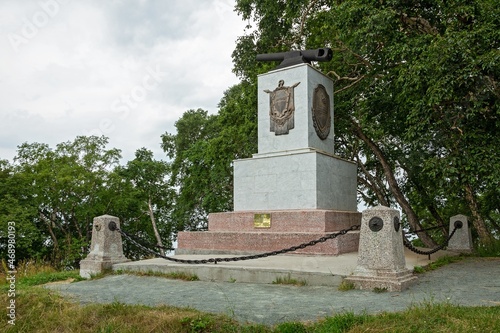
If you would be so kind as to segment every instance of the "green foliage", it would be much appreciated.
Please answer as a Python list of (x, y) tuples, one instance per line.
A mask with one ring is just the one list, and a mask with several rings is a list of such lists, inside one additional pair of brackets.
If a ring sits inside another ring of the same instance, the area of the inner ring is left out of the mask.
[(218, 202), (208, 202), (209, 193), (213, 188), (210, 179), (210, 171), (217, 157), (211, 155), (207, 156), (209, 142), (218, 130), (215, 116), (211, 116), (205, 110), (188, 110), (175, 124), (177, 131), (175, 135), (166, 133), (162, 136), (163, 148), (172, 162), (172, 174), (169, 185), (180, 188), (175, 199), (176, 204), (173, 212), (174, 218), (179, 223), (178, 230), (203, 228), (207, 226), (207, 215), (211, 205)]
[[(500, 8), (494, 0), (466, 1), (381, 1), (353, 0), (337, 2), (327, 1), (302, 1), (238, 0), (235, 9), (246, 19), (254, 19), (254, 29), (239, 39), (233, 56), (236, 74), (245, 79), (255, 80), (256, 75), (269, 70), (269, 65), (254, 62), (255, 54), (302, 48), (333, 47), (333, 61), (315, 65), (335, 81), (335, 110), (336, 154), (358, 162), (359, 197), (368, 206), (380, 204), (389, 206), (400, 205), (412, 229), (442, 224), (457, 213), (469, 215), (474, 227), (474, 237), (484, 244), (491, 242), (492, 235), (500, 232), (498, 208), (500, 204), (500, 157), (498, 153), (500, 121), (499, 85), (500, 67)], [(423, 244), (430, 246), (447, 237), (447, 229), (421, 235)]]
[(280, 324), (275, 327), (274, 332), (279, 333), (304, 333), (308, 332), (308, 331), (304, 324), (300, 322), (287, 322)]
[[(112, 176), (114, 180), (112, 189), (121, 195), (115, 199), (116, 206), (114, 210), (121, 221), (122, 228), (136, 237), (145, 244), (154, 244), (167, 248), (171, 248), (175, 235), (176, 225), (171, 218), (171, 212), (175, 192), (168, 184), (170, 173), (170, 165), (162, 160), (153, 160), (153, 153), (144, 147), (136, 151), (134, 160), (130, 161), (124, 166), (119, 166), (115, 168)], [(124, 240), (124, 254), (131, 259), (139, 259), (151, 254), (143, 253), (136, 247)]]
[(351, 282), (344, 280), (343, 280), (338, 287), (338, 290), (341, 291), (345, 291), (354, 290), (355, 288), (355, 284)]
[(465, 256), (447, 256), (447, 255), (441, 257), (425, 266), (415, 266), (413, 271), (418, 274), (434, 270), (440, 267), (453, 263), (458, 262), (466, 258)]
[(476, 251), (478, 256), (483, 257), (500, 257), (500, 240), (496, 240), (488, 244), (482, 245), (479, 246)]
[(413, 270), (414, 273), (416, 274), (420, 274), (425, 272), (426, 271), (424, 267), (420, 266), (415, 266)]
[(195, 318), (185, 318), (180, 322), (190, 327), (190, 332), (196, 333), (199, 332), (210, 332), (212, 327), (214, 326), (213, 318), (209, 316), (203, 316), (201, 315)]
[(165, 133), (162, 137), (162, 147), (172, 161), (172, 174), (169, 185), (178, 189), (172, 214), (174, 219), (178, 224), (178, 230), (193, 230), (206, 228), (207, 224), (208, 212), (232, 211), (232, 193), (233, 181), (232, 160), (249, 157), (256, 152), (257, 128), (256, 86), (247, 82), (242, 82), (226, 91), (219, 105), (219, 114), (210, 116), (206, 110), (188, 110), (176, 123), (177, 134)]
[[(154, 160), (152, 152), (145, 148), (137, 149), (135, 159), (123, 166), (119, 166), (120, 151), (116, 149), (107, 149), (108, 137), (88, 137), (78, 136), (75, 140), (61, 143), (52, 148), (45, 144), (37, 143), (24, 143), (20, 147), (12, 165), (7, 161), (0, 161), (0, 239), (7, 239), (9, 225), (13, 225), (15, 229), (16, 260), (21, 261), (29, 258), (50, 260), (53, 265), (68, 268), (75, 268), (87, 253), (90, 242), (93, 218), (105, 214), (119, 216), (123, 229), (133, 234), (146, 243), (161, 244), (166, 247), (171, 247), (177, 228), (170, 218), (170, 213), (173, 202), (174, 191), (167, 185), (171, 167), (166, 162)], [(146, 256), (125, 241), (124, 246), (125, 254), (132, 259), (138, 259)], [(7, 242), (0, 242), (0, 254), (6, 258)]]
[[(104, 137), (87, 137), (79, 136), (75, 140), (61, 143), (52, 148), (45, 144), (35, 143), (24, 143), (20, 145), (13, 165), (2, 163), (2, 174), (0, 188), (0, 198), (2, 214), (0, 216), (0, 237), (5, 238), (7, 229), (3, 227), (12, 221), (16, 225), (16, 260), (28, 258), (48, 258), (55, 264), (66, 267), (76, 267), (84, 255), (90, 240), (90, 232), (93, 217), (106, 214), (111, 194), (108, 186), (110, 170), (118, 163), (120, 155), (119, 149), (105, 149), (108, 139)], [(1, 251), (5, 251), (5, 247), (0, 247)]]
[[(461, 1), (375, 1), (237, 0), (235, 9), (249, 24), (243, 36), (239, 37), (233, 53), (234, 71), (243, 81), (224, 92), (217, 115), (203, 110), (189, 110), (175, 123), (176, 134), (166, 133), (162, 136), (162, 147), (171, 163), (154, 160), (152, 152), (145, 148), (138, 149), (134, 160), (119, 167), (120, 150), (107, 148), (107, 137), (79, 137), (52, 147), (42, 143), (24, 143), (20, 145), (14, 161), (0, 160), (0, 255), (6, 257), (9, 223), (15, 222), (17, 259), (48, 259), (57, 266), (74, 268), (88, 251), (93, 217), (105, 214), (118, 215), (124, 228), (146, 243), (172, 245), (177, 231), (205, 229), (209, 212), (230, 211), (233, 205), (233, 160), (250, 157), (257, 152), (257, 75), (274, 68), (274, 63), (256, 63), (255, 54), (326, 46), (334, 49), (332, 62), (312, 64), (335, 81), (335, 143), (338, 156), (358, 162), (358, 199), (368, 206), (379, 204), (401, 207), (404, 226), (416, 229), (447, 223), (449, 217), (459, 213), (470, 216), (474, 241), (480, 253), (498, 255), (497, 244), (500, 233), (500, 156), (498, 152), (500, 123), (500, 20), (500, 8), (495, 0)], [(447, 238), (448, 229), (443, 228), (420, 234), (419, 244), (431, 247)], [(135, 259), (146, 256), (125, 241), (125, 255)]]
[[(226, 316), (202, 313), (192, 309), (163, 306), (152, 307), (140, 305), (128, 305), (118, 302), (107, 304), (92, 304), (84, 306), (65, 299), (53, 291), (23, 283), (19, 283), (16, 292), (16, 326), (11, 325), (5, 320), (0, 323), (0, 331), (5, 332), (140, 332), (144, 331), (181, 332), (340, 332), (429, 332), (433, 331), (446, 332), (469, 332), (474, 331), (495, 332), (500, 330), (500, 306), (470, 307), (454, 306), (448, 303), (440, 304), (427, 303), (415, 304), (408, 309), (395, 313), (383, 313), (375, 315), (344, 313), (340, 313), (315, 322), (286, 322), (275, 326), (274, 328), (262, 325), (237, 323)], [(38, 283), (65, 277), (66, 272), (55, 272), (53, 268), (40, 264), (29, 265), (30, 269), (20, 280), (33, 281), (33, 277), (52, 271), (53, 278), (38, 279)], [(8, 300), (8, 294), (0, 292), (0, 300), (4, 305)]]
[(311, 332), (323, 333), (340, 333), (349, 331), (353, 328), (362, 324), (370, 319), (368, 315), (360, 314), (362, 315), (356, 315), (351, 312), (346, 312), (325, 319), (317, 323), (312, 326)]
[(69, 280), (74, 281), (80, 281), (84, 279), (80, 276), (78, 270), (73, 270), (71, 271), (47, 272), (43, 272), (30, 276), (23, 278), (19, 279), (19, 285), (24, 286), (31, 286), (40, 285), (53, 282)]
[(177, 272), (166, 272), (168, 273), (163, 272), (151, 271), (143, 272), (129, 271), (131, 272), (125, 271), (114, 272), (117, 274), (121, 274), (123, 273), (136, 275), (141, 276), (151, 276), (162, 277), (170, 279), (174, 279), (186, 281), (199, 281), (199, 277), (195, 274), (185, 272), (181, 271)]
[(289, 274), (285, 276), (279, 276), (271, 283), (274, 284), (294, 285), (297, 286), (303, 286), (307, 285), (307, 281), (303, 279), (296, 279), (291, 277), (291, 274)]

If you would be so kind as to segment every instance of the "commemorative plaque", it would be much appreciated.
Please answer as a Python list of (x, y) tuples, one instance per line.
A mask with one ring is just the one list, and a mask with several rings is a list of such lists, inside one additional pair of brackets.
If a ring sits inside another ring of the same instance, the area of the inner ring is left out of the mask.
[(331, 124), (330, 98), (324, 86), (320, 84), (314, 89), (313, 97), (312, 110), (312, 114), (313, 124), (315, 129), (318, 136), (321, 140), (325, 140), (328, 136), (330, 132)]
[(269, 113), (270, 119), (270, 131), (275, 133), (275, 135), (279, 135), (288, 134), (290, 130), (294, 128), (294, 113), (295, 109), (294, 100), (294, 88), (300, 84), (300, 81), (291, 86), (284, 86), (284, 80), (279, 80), (278, 87), (271, 91), (267, 89), (263, 91), (270, 94), (270, 109)]
[(265, 214), (254, 214), (254, 228), (270, 228), (271, 226), (271, 214), (267, 213)]

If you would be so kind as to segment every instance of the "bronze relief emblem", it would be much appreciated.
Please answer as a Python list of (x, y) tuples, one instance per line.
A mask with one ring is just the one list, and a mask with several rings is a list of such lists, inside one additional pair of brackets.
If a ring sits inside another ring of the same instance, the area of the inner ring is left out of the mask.
[(324, 86), (319, 84), (314, 90), (313, 97), (312, 114), (313, 124), (315, 129), (318, 136), (321, 140), (325, 140), (328, 136), (330, 132), (331, 124), (330, 98)]
[(294, 113), (295, 109), (294, 102), (294, 88), (300, 84), (300, 81), (291, 86), (284, 86), (284, 80), (279, 80), (278, 87), (271, 91), (267, 89), (263, 91), (270, 94), (270, 109), (269, 113), (270, 117), (270, 131), (275, 133), (275, 135), (279, 135), (288, 134), (290, 130), (294, 128)]

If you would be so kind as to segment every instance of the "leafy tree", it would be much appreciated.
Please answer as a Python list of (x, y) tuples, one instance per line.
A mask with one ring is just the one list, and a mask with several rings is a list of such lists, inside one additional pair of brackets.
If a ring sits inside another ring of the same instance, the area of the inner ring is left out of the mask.
[[(121, 217), (123, 228), (139, 237), (146, 242), (151, 242), (151, 238), (155, 240), (161, 254), (165, 254), (164, 247), (171, 247), (176, 228), (170, 217), (174, 192), (168, 185), (168, 178), (170, 171), (170, 165), (163, 161), (154, 160), (152, 151), (142, 147), (136, 151), (134, 160), (130, 161), (124, 166), (117, 167), (114, 171), (117, 183), (112, 187), (122, 194), (115, 199), (117, 216)], [(130, 249), (126, 246), (125, 253), (128, 257), (138, 258), (136, 249)]]
[[(235, 7), (245, 20), (254, 20), (257, 28), (240, 38), (233, 54), (235, 72), (244, 79), (253, 80), (256, 74), (266, 71), (269, 65), (254, 63), (255, 54), (300, 48), (333, 47), (335, 56), (331, 62), (316, 65), (336, 81), (335, 115), (337, 151), (341, 156), (355, 160), (359, 163), (360, 197), (369, 204), (400, 205), (412, 230), (445, 222), (450, 214), (465, 213), (471, 216), (475, 231), (481, 243), (489, 243), (492, 233), (498, 233), (500, 166), (498, 150), (499, 111), (500, 37), (500, 9), (494, 0), (466, 1), (381, 1), (359, 0), (337, 1), (305, 1), (238, 0)], [(420, 238), (429, 247), (437, 242), (425, 233)], [(442, 234), (433, 236), (442, 239), (448, 231), (443, 227)]]
[(178, 189), (173, 212), (174, 220), (179, 221), (178, 230), (193, 230), (207, 227), (209, 212), (231, 211), (233, 204), (232, 196), (233, 180), (232, 160), (249, 157), (257, 151), (257, 123), (256, 88), (255, 84), (245, 81), (232, 87), (226, 91), (219, 105), (219, 114), (210, 116), (208, 112), (200, 109), (187, 111), (175, 124), (177, 131), (176, 135), (165, 133), (162, 137), (163, 142), (162, 146), (168, 157), (172, 159), (172, 173), (170, 184)]
[(36, 207), (27, 199), (30, 188), (23, 176), (15, 173), (15, 167), (6, 160), (0, 160), (0, 253), (3, 258), (7, 258), (8, 232), (8, 226), (13, 224), (15, 231), (16, 261), (23, 260), (29, 258), (42, 258), (46, 256), (47, 252), (44, 246), (45, 239), (43, 234), (36, 225), (32, 223), (33, 217), (36, 216)]
[(79, 136), (72, 142), (59, 143), (53, 150), (47, 144), (33, 143), (20, 145), (15, 160), (16, 164), (11, 168), (11, 183), (17, 182), (14, 188), (19, 190), (4, 196), (2, 200), (9, 201), (7, 207), (9, 215), (3, 217), (23, 224), (22, 230), (35, 235), (28, 238), (43, 242), (44, 250), (39, 249), (38, 254), (50, 253), (50, 259), (57, 265), (75, 267), (85, 254), (90, 240), (93, 217), (107, 213), (109, 202), (108, 182), (111, 168), (117, 164), (120, 156), (119, 149), (105, 149), (108, 139), (104, 137), (89, 137)]
[(207, 209), (209, 204), (206, 199), (211, 191), (209, 172), (211, 165), (206, 157), (208, 142), (217, 133), (215, 117), (202, 109), (187, 111), (175, 124), (177, 131), (176, 135), (165, 133), (162, 137), (162, 147), (172, 161), (172, 175), (170, 181), (171, 186), (178, 188), (178, 192), (175, 199), (174, 218), (179, 223), (178, 230), (186, 229), (193, 230), (207, 226)]

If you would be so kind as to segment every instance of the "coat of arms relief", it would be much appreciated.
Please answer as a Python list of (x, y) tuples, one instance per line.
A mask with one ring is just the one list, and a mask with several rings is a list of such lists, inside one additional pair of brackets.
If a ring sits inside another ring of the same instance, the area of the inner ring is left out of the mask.
[(290, 130), (294, 128), (294, 113), (295, 109), (294, 100), (294, 88), (300, 84), (300, 81), (290, 86), (284, 86), (284, 80), (279, 80), (278, 86), (272, 91), (266, 89), (264, 92), (270, 94), (270, 109), (269, 113), (270, 117), (270, 131), (275, 133), (275, 135), (281, 135), (288, 134)]

